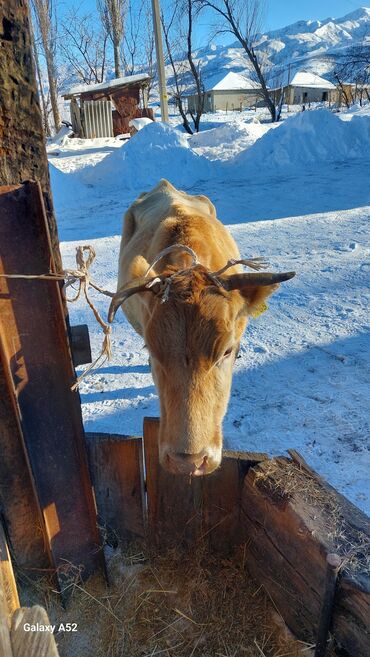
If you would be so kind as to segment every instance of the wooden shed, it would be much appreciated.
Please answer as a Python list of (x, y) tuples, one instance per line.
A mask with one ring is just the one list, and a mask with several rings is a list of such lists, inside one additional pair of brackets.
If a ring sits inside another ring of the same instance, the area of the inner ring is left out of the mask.
[(150, 76), (146, 74), (140, 74), (120, 78), (94, 85), (81, 85), (73, 87), (63, 96), (65, 100), (70, 100), (71, 121), (73, 129), (76, 135), (83, 138), (107, 137), (130, 133), (134, 130), (129, 125), (131, 119), (145, 117), (154, 119), (153, 110), (147, 107), (147, 88), (150, 81)]

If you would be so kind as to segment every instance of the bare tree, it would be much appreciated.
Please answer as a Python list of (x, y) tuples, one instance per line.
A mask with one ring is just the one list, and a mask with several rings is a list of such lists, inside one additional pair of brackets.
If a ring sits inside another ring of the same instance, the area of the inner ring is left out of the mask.
[(123, 64), (126, 73), (130, 75), (134, 74), (137, 67), (142, 61), (144, 41), (145, 40), (144, 21), (146, 4), (146, 0), (129, 0), (127, 7), (125, 32), (123, 40)]
[(187, 19), (186, 27), (187, 35), (187, 57), (189, 64), (191, 73), (194, 80), (196, 93), (195, 94), (195, 110), (190, 111), (196, 133), (199, 132), (201, 117), (204, 111), (205, 95), (205, 91), (201, 75), (200, 65), (195, 64), (192, 52), (193, 25), (194, 23), (194, 0), (185, 0), (185, 8)]
[(208, 8), (215, 12), (221, 21), (221, 25), (217, 32), (231, 33), (239, 42), (243, 48), (251, 64), (257, 81), (260, 86), (260, 93), (270, 113), (272, 122), (277, 121), (277, 113), (276, 106), (269, 91), (264, 72), (264, 64), (263, 59), (256, 49), (256, 44), (261, 31), (261, 27), (264, 8), (263, 0), (192, 0), (202, 8)]
[(126, 15), (126, 24), (123, 45), (122, 62), (126, 74), (130, 75), (143, 72), (147, 73), (150, 77), (149, 83), (146, 89), (147, 100), (149, 97), (156, 66), (155, 49), (155, 41), (153, 29), (153, 22), (151, 0), (128, 0)]
[(339, 87), (342, 99), (348, 108), (350, 104), (359, 100), (361, 106), (365, 97), (370, 101), (369, 87), (370, 89), (370, 49), (367, 40), (367, 33), (365, 33), (361, 42), (347, 49), (339, 59), (334, 75)]
[(115, 75), (116, 79), (121, 76), (121, 54), (124, 31), (124, 24), (126, 5), (125, 0), (98, 0), (98, 5), (102, 21), (107, 33), (111, 40), (113, 48)]
[[(194, 0), (178, 0), (173, 4), (171, 15), (166, 19), (163, 13), (161, 17), (162, 27), (168, 60), (173, 74), (173, 95), (178, 109), (183, 121), (183, 127), (190, 135), (195, 131), (199, 133), (200, 122), (204, 109), (205, 93), (201, 75), (200, 64), (195, 62), (193, 54), (193, 36), (195, 5)], [(191, 126), (185, 106), (184, 96), (189, 87), (189, 83), (194, 87), (195, 105), (189, 113), (193, 123), (193, 127)], [(176, 58), (174, 54), (186, 40), (186, 53), (183, 60)]]
[(108, 36), (105, 30), (96, 26), (96, 21), (93, 15), (89, 14), (80, 16), (73, 8), (66, 15), (62, 23), (61, 30), (60, 49), (63, 54), (65, 60), (70, 66), (80, 80), (86, 84), (99, 83), (104, 80), (107, 58), (107, 46)]
[(58, 105), (57, 82), (57, 78), (55, 62), (56, 46), (57, 36), (53, 0), (32, 0), (33, 13), (36, 20), (36, 25), (39, 32), (41, 42), (46, 63), (49, 87), (50, 98), (54, 122), (55, 130), (58, 131), (60, 127), (60, 115)]

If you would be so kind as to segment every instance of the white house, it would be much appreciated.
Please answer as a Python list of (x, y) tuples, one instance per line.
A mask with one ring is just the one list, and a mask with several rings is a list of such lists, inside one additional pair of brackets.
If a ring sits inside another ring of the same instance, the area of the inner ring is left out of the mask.
[[(287, 79), (282, 87), (284, 92), (284, 102), (290, 105), (299, 104), (308, 104), (311, 102), (338, 102), (338, 91), (336, 86), (328, 80), (314, 73), (305, 71), (298, 71), (289, 82)], [(273, 90), (276, 102), (280, 98), (281, 88), (277, 88)]]
[[(205, 112), (214, 112), (218, 110), (238, 110), (255, 105), (261, 97), (258, 92), (260, 86), (253, 81), (245, 74), (231, 71), (227, 73), (223, 71), (221, 75), (213, 77), (206, 87), (204, 109)], [(188, 109), (192, 111), (196, 110), (197, 96), (193, 93), (187, 95)]]

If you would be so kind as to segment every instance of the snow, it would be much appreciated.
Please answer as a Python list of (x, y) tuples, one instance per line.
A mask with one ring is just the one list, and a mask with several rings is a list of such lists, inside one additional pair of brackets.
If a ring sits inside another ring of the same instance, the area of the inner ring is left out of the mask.
[(141, 191), (155, 185), (159, 178), (176, 179), (176, 185), (188, 185), (202, 177), (208, 177), (211, 173), (211, 166), (209, 161), (204, 157), (195, 153), (189, 146), (187, 137), (178, 130), (159, 122), (151, 122), (145, 126), (122, 148), (108, 155), (100, 165), (86, 168), (82, 178), (84, 182), (90, 184), (107, 183), (120, 189), (127, 188)]
[(67, 92), (63, 95), (79, 95), (86, 92), (91, 92), (106, 91), (125, 85), (143, 81), (148, 80), (150, 76), (147, 74), (138, 74), (124, 77), (117, 78), (110, 81), (91, 85), (78, 85), (74, 86)]
[(243, 152), (236, 158), (234, 166), (241, 167), (264, 167), (266, 162), (275, 167), (305, 167), (308, 163), (313, 164), (321, 162), (342, 161), (364, 157), (370, 146), (370, 116), (355, 116), (349, 121), (342, 121), (339, 115), (334, 114), (324, 109), (317, 110), (298, 113), (287, 121), (282, 122), (277, 129), (269, 131), (248, 150)]
[(212, 90), (217, 91), (225, 91), (240, 90), (240, 91), (253, 89), (260, 87), (257, 83), (250, 79), (245, 75), (231, 71), (225, 75), (216, 83), (212, 86), (207, 89), (208, 92)]
[(331, 89), (336, 89), (336, 86), (334, 84), (327, 80), (314, 73), (305, 71), (298, 71), (293, 77), (290, 83), (291, 86), (304, 87), (314, 88)]
[(141, 130), (142, 128), (151, 123), (152, 123), (152, 119), (144, 117), (140, 117), (142, 118), (135, 118), (130, 120), (129, 125), (130, 127), (134, 127), (137, 131)]
[[(368, 183), (370, 108), (336, 116), (322, 110), (308, 111), (289, 118), (277, 125), (246, 122), (244, 114), (220, 117), (219, 125), (189, 138), (178, 129), (154, 123), (143, 128), (127, 144), (113, 140), (99, 144), (70, 139), (60, 145), (57, 157), (52, 151), (51, 175), (65, 267), (73, 267), (76, 245), (91, 242), (97, 253), (91, 276), (106, 289), (115, 290), (122, 215), (139, 193), (148, 189), (163, 176), (190, 193), (207, 195), (216, 206), (219, 218), (228, 225), (244, 256), (266, 256), (274, 269), (296, 270), (297, 276), (273, 295), (268, 312), (251, 322), (241, 343), (240, 358), (236, 361), (232, 392), (224, 427), (226, 448), (282, 454), (289, 447), (297, 449), (320, 474), (368, 514), (370, 510), (369, 471), (370, 467), (369, 424), (369, 241), (370, 187)], [(113, 326), (113, 359), (81, 383), (81, 397), (86, 430), (141, 435), (143, 416), (159, 414), (158, 396), (152, 380), (143, 342), (126, 321), (120, 312)], [(70, 306), (71, 324), (88, 323), (94, 355), (99, 352), (103, 335), (86, 304), (80, 301)], [(106, 317), (109, 300), (92, 291), (98, 309)]]

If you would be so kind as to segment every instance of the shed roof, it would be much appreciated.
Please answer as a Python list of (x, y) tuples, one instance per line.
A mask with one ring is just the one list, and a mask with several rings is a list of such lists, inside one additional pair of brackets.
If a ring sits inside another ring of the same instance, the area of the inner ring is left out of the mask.
[(150, 77), (148, 74), (139, 74), (135, 75), (122, 77), (105, 82), (92, 85), (77, 85), (73, 87), (65, 94), (63, 94), (63, 98), (69, 98), (73, 96), (80, 96), (85, 94), (89, 94), (97, 92), (112, 92), (129, 85), (136, 84), (140, 84), (143, 86), (149, 81)]
[(325, 79), (314, 73), (305, 71), (299, 71), (293, 77), (289, 84), (293, 86), (312, 88), (317, 88), (330, 90), (331, 89), (336, 89), (335, 85), (331, 82)]

